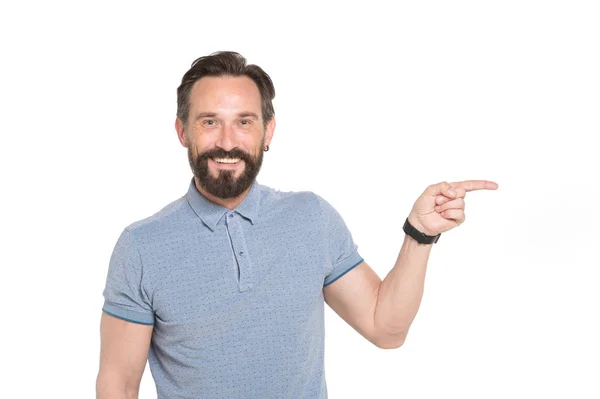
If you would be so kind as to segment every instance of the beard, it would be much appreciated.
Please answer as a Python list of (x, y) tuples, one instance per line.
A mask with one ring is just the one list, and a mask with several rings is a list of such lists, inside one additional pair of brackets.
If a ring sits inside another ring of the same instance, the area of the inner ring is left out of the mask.
[[(263, 156), (264, 138), (257, 156), (253, 156), (237, 148), (230, 151), (229, 152), (218, 148), (201, 153), (194, 157), (191, 144), (188, 148), (188, 159), (193, 173), (199, 182), (202, 188), (212, 195), (219, 198), (224, 199), (234, 198), (239, 196), (252, 185), (262, 166)], [(220, 169), (216, 178), (211, 175), (208, 164), (209, 158), (239, 158), (244, 161), (244, 168), (239, 177), (235, 177), (236, 170), (232, 170)]]

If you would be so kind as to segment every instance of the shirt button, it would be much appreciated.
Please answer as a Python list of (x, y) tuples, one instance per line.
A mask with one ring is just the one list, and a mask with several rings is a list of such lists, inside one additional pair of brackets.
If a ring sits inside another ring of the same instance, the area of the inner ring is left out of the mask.
[(229, 216), (231, 218), (235, 217), (234, 216), (232, 212)]
[(243, 256), (244, 252), (243, 251), (239, 251), (239, 255), (242, 256)]

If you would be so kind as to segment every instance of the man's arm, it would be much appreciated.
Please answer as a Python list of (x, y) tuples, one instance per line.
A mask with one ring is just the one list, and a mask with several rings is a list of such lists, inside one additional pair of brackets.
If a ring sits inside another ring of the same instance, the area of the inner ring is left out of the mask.
[(338, 315), (363, 336), (377, 346), (384, 349), (391, 349), (400, 347), (404, 342), (410, 326), (416, 315), (422, 298), (426, 268), (432, 245), (418, 244), (411, 236), (406, 235), (395, 265), (382, 282), (377, 275), (367, 264), (363, 262), (338, 280), (327, 286), (323, 290), (325, 301)]
[(153, 325), (145, 325), (126, 321), (102, 312), (101, 321), (101, 344), (100, 365), (96, 383), (96, 399), (123, 399), (138, 398), (139, 387), (146, 363), (153, 329)]

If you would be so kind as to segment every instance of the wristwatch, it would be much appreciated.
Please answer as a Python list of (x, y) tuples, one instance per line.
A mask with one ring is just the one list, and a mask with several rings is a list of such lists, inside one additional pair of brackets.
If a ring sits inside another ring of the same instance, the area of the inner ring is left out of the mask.
[(407, 218), (404, 224), (403, 229), (405, 233), (414, 239), (421, 244), (433, 244), (438, 242), (441, 233), (434, 236), (427, 235), (421, 232), (409, 223), (408, 218)]

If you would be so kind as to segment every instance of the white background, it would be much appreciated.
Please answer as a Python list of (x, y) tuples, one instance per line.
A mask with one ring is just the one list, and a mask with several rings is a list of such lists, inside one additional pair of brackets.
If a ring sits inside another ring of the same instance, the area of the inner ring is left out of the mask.
[[(185, 193), (191, 175), (185, 151), (175, 134), (176, 87), (194, 59), (218, 50), (235, 50), (267, 71), (275, 83), (277, 129), (257, 181), (280, 190), (312, 190), (327, 199), (343, 216), (364, 258), (382, 279), (391, 270), (403, 239), (402, 225), (415, 200), (429, 184), (482, 178), (499, 183), (499, 190), (467, 193), (465, 225), (443, 234), (430, 256), (423, 301), (405, 344), (397, 350), (380, 350), (368, 342), (326, 307), (326, 374), (330, 398), (600, 398), (599, 289), (598, 229), (600, 225), (597, 136), (600, 132), (600, 15), (596, 1), (516, 1), (360, 2), (285, 3), (196, 1), (157, 6), (151, 2), (26, 2), (0, 7), (1, 210), (2, 398), (93, 398), (98, 367), (102, 297), (110, 253), (125, 225), (148, 216)], [(140, 398), (156, 398), (155, 386), (148, 368), (142, 379)]]

